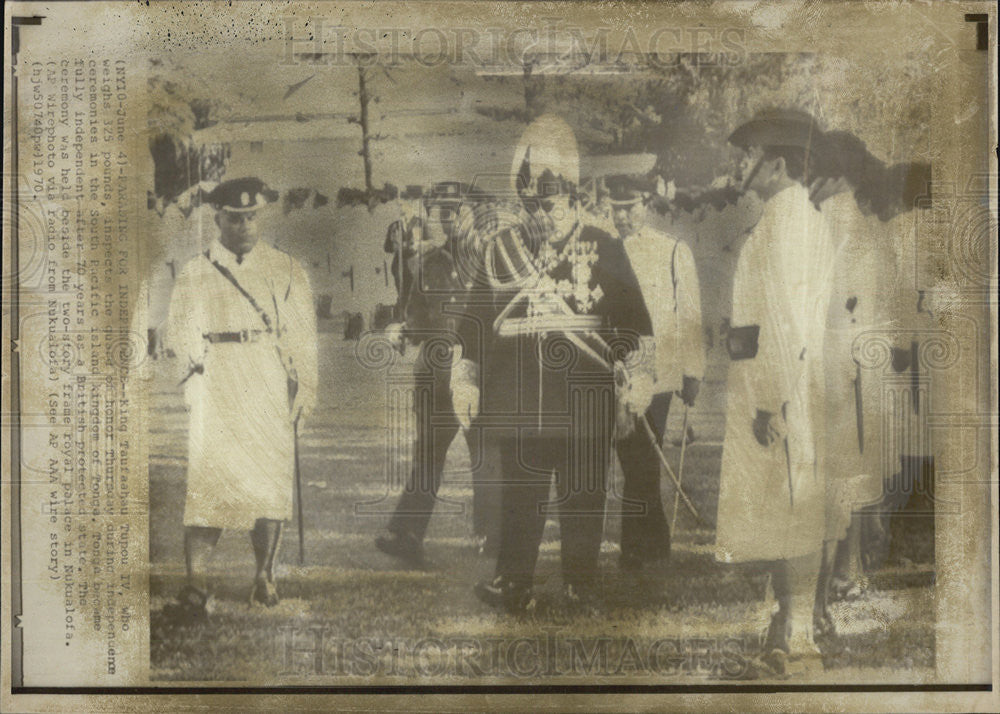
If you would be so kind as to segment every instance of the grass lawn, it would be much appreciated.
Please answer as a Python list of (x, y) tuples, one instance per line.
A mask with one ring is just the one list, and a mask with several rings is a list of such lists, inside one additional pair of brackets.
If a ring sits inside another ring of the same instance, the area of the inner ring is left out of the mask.
[[(492, 574), (492, 561), (479, 556), (471, 537), (469, 462), (461, 439), (449, 455), (439, 512), (433, 517), (426, 543), (430, 564), (426, 570), (407, 570), (374, 548), (373, 538), (385, 525), (401, 486), (387, 471), (385, 375), (358, 366), (351, 344), (332, 333), (321, 334), (322, 373), (340, 375), (321, 384), (320, 406), (302, 434), (306, 559), (298, 565), (296, 524), (287, 528), (279, 566), (280, 605), (272, 609), (248, 606), (253, 559), (247, 534), (225, 532), (214, 559), (215, 612), (205, 626), (174, 626), (159, 613), (183, 585), (182, 521), (187, 420), (179, 394), (164, 377), (154, 383), (150, 475), (151, 645), (152, 677), (160, 680), (276, 684), (371, 684), (412, 680), (471, 683), (499, 681), (595, 681), (595, 675), (620, 683), (694, 683), (738, 676), (742, 662), (757, 649), (770, 612), (766, 574), (751, 565), (725, 566), (713, 560), (714, 524), (721, 450), (717, 444), (696, 443), (687, 450), (685, 488), (710, 525), (699, 529), (681, 508), (670, 562), (635, 576), (617, 569), (619, 502), (612, 493), (602, 549), (602, 600), (596, 612), (567, 611), (560, 598), (558, 523), (549, 520), (537, 570), (538, 608), (526, 617), (507, 617), (478, 602), (471, 585)], [(823, 668), (811, 669), (808, 681), (913, 682), (933, 678), (934, 652), (933, 564), (906, 561), (871, 574), (873, 587), (862, 600), (834, 606), (841, 637), (824, 645)], [(664, 478), (664, 502), (672, 507), (674, 493)], [(678, 453), (672, 448), (666, 455), (676, 464)]]

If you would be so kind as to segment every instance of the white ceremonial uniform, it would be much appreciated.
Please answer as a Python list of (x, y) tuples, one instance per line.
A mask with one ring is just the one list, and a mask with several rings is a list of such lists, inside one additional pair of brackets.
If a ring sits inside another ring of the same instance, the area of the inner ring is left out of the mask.
[[(887, 401), (892, 412), (888, 417), (891, 431), (887, 436), (894, 459), (893, 468), (897, 471), (901, 466), (900, 457), (929, 458), (934, 455), (929, 409), (931, 398), (926, 346), (928, 340), (940, 339), (944, 330), (932, 314), (933, 306), (933, 291), (922, 298), (921, 291), (925, 281), (920, 275), (927, 267), (921, 265), (914, 212), (905, 212), (880, 225), (885, 240), (896, 248), (896, 268), (889, 300), (893, 325), (897, 328), (894, 340), (895, 346), (911, 353), (911, 363), (909, 369), (900, 374), (890, 371), (895, 378), (887, 390), (891, 393)], [(914, 341), (917, 346), (916, 360), (911, 351)]]
[[(758, 351), (752, 359), (733, 360), (729, 367), (726, 427), (723, 450), (715, 557), (726, 562), (789, 559), (820, 551), (825, 535), (826, 491), (822, 460), (825, 410), (823, 400), (823, 345), (832, 269), (832, 248), (818, 210), (811, 203), (807, 189), (798, 184), (780, 191), (764, 204), (763, 215), (742, 248), (734, 275), (732, 325), (738, 326), (760, 325)], [(758, 409), (772, 413), (772, 424), (783, 433), (769, 447), (759, 444), (751, 427)]]
[[(294, 436), (288, 389), (289, 369), (297, 375), (299, 403), (308, 411), (315, 401), (317, 381), (317, 344), (314, 306), (306, 272), (296, 260), (260, 240), (240, 261), (217, 240), (207, 251), (187, 263), (179, 275), (172, 294), (167, 340), (186, 375), (191, 365), (203, 365), (203, 374), (193, 373), (185, 383), (185, 398), (190, 410), (188, 462), (184, 525), (250, 530), (258, 519), (288, 520), (292, 517), (294, 462)], [(245, 296), (212, 264), (213, 259), (227, 269), (267, 315), (272, 329)], [(247, 341), (210, 340), (210, 336), (248, 335)]]
[(893, 472), (887, 471), (884, 457), (882, 399), (883, 367), (874, 367), (859, 357), (869, 351), (868, 343), (885, 344), (892, 326), (885, 287), (885, 275), (896, 263), (894, 247), (879, 234), (877, 218), (863, 216), (851, 192), (843, 192), (821, 203), (821, 212), (838, 249), (827, 321), (826, 350), (826, 458), (828, 495), (827, 538), (832, 541), (845, 537), (852, 511), (880, 498), (882, 490), (882, 477)]
[(681, 391), (684, 375), (701, 380), (704, 376), (705, 361), (698, 275), (693, 255), (687, 244), (652, 228), (644, 225), (638, 232), (624, 240), (624, 247), (638, 282), (651, 320), (655, 345), (655, 376), (654, 393)]

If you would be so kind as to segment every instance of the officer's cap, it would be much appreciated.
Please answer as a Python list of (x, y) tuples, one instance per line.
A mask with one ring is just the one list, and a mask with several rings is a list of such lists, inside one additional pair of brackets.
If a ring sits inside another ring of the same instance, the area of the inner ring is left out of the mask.
[(873, 170), (879, 162), (875, 157), (870, 154), (864, 142), (853, 134), (843, 131), (831, 131), (824, 134), (823, 141), (813, 147), (811, 162), (814, 174), (831, 178), (843, 177), (856, 187), (863, 183), (866, 172)]
[(815, 119), (807, 112), (795, 109), (771, 109), (760, 113), (751, 120), (737, 128), (729, 137), (729, 142), (740, 148), (746, 149), (752, 146), (798, 148), (809, 150), (822, 140), (823, 133)]
[(217, 186), (207, 195), (206, 200), (217, 210), (233, 212), (247, 212), (256, 210), (277, 199), (277, 193), (269, 189), (258, 177), (246, 177), (224, 181)]
[(657, 188), (655, 178), (647, 175), (631, 174), (619, 174), (606, 177), (604, 181), (608, 191), (608, 197), (612, 205), (630, 205), (646, 199), (655, 193)]

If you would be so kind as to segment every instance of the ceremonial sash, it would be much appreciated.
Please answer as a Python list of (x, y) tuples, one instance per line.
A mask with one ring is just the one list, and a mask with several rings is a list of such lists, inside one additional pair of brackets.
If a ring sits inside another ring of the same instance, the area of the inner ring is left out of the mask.
[(237, 290), (249, 303), (260, 316), (268, 333), (273, 332), (272, 324), (270, 317), (247, 290), (241, 285), (231, 271), (217, 261), (211, 258), (209, 251), (206, 250), (204, 254), (206, 258), (214, 268), (234, 286)]
[[(274, 333), (271, 318), (255, 299), (239, 282), (232, 272), (211, 257), (207, 249), (204, 254), (206, 258), (214, 268), (234, 286), (239, 293), (243, 296), (259, 315), (265, 326), (265, 332), (269, 334)], [(294, 367), (286, 363), (279, 344), (275, 343), (279, 361), (286, 373), (289, 404), (290, 406), (293, 402), (298, 390), (298, 378)]]

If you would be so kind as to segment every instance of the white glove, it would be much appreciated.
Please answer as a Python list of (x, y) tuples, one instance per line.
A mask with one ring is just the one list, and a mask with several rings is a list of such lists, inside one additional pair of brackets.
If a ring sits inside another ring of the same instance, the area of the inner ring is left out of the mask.
[(479, 415), (480, 403), (480, 390), (478, 384), (478, 367), (468, 359), (458, 359), (453, 363), (450, 382), (450, 389), (453, 409), (461, 427), (465, 430), (469, 429), (473, 420)]
[(629, 353), (620, 370), (621, 378), (619, 392), (619, 400), (627, 410), (639, 417), (643, 416), (650, 405), (655, 392), (655, 343), (652, 337), (642, 337), (638, 349)]
[(638, 417), (643, 415), (651, 404), (654, 393), (654, 380), (652, 374), (645, 370), (631, 371), (626, 370), (627, 380), (623, 391), (622, 400), (627, 409)]
[(388, 325), (384, 328), (384, 335), (391, 344), (393, 348), (400, 353), (404, 353), (404, 324), (399, 322), (395, 322)]

